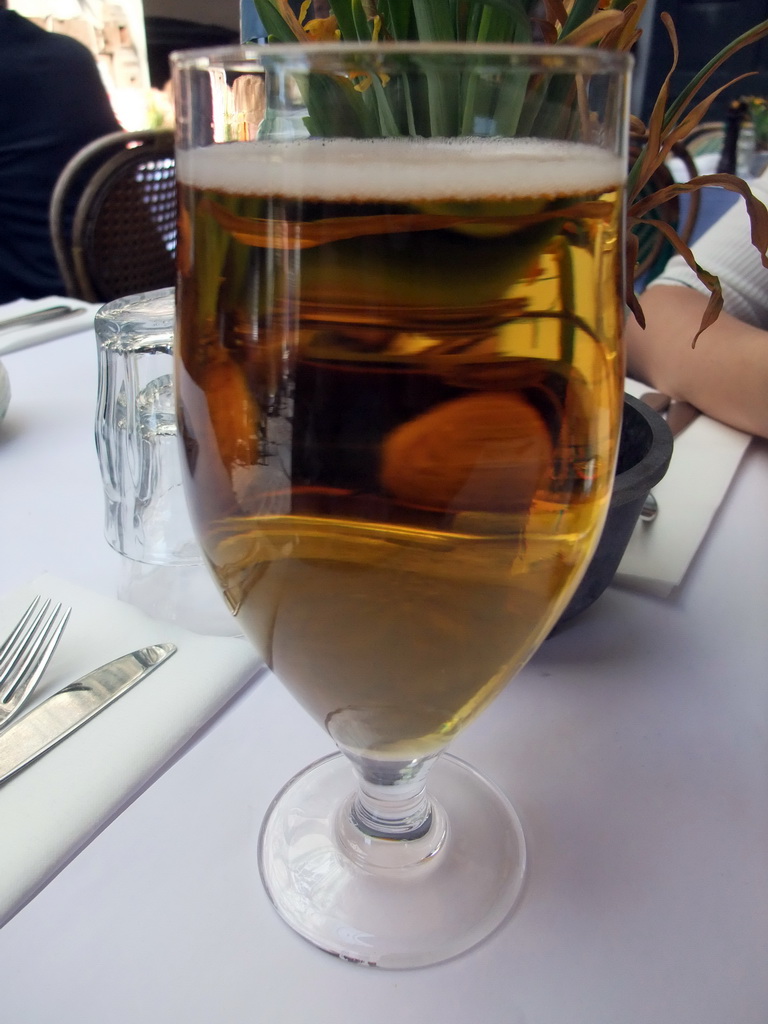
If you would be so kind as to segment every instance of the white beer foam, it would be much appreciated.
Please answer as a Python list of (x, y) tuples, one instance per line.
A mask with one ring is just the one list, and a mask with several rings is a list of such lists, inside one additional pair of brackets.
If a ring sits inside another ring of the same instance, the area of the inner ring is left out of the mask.
[(298, 197), (325, 200), (385, 201), (510, 199), (536, 196), (545, 197), (603, 192), (622, 183), (627, 171), (619, 157), (589, 145), (529, 139), (489, 140), (441, 139), (311, 139), (282, 142), (233, 142), (177, 152), (177, 175), (187, 185), (246, 195)]

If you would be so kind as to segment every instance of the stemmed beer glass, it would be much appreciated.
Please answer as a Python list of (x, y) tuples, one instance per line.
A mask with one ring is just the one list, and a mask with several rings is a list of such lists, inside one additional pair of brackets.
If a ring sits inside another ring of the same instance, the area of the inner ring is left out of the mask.
[(180, 204), (176, 387), (189, 504), (201, 545), (237, 622), (278, 677), (332, 737), (341, 752), (312, 765), (289, 782), (268, 810), (260, 840), (260, 871), (270, 898), (285, 920), (312, 943), (345, 959), (392, 968), (441, 962), (472, 946), (498, 926), (518, 899), (525, 871), (525, 841), (516, 813), (500, 790), (444, 748), (535, 652), (570, 598), (597, 542), (610, 495), (622, 404), (621, 326), (627, 58), (612, 52), (539, 46), (307, 44), (189, 52), (175, 56)]

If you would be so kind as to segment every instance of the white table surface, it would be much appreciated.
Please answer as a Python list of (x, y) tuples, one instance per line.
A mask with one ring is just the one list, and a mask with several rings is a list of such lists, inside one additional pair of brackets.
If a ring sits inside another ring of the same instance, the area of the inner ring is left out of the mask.
[[(753, 442), (715, 524), (678, 595), (666, 602), (613, 588), (564, 632), (547, 642), (517, 679), (452, 748), (495, 779), (516, 804), (526, 831), (531, 860), (528, 886), (516, 914), (481, 947), (445, 965), (413, 971), (377, 971), (339, 963), (296, 937), (273, 912), (257, 878), (255, 847), (260, 819), (273, 795), (291, 774), (330, 749), (330, 741), (271, 677), (249, 689), (0, 931), (0, 1017), (9, 1024), (294, 1024), (403, 1024), (430, 1019), (455, 1024), (762, 1024), (768, 1020), (768, 568), (768, 444)], [(0, 589), (4, 592), (46, 570), (111, 595), (115, 591), (116, 558), (102, 538), (102, 497), (93, 439), (96, 362), (93, 336), (88, 332), (5, 357), (13, 394), (7, 421), (0, 428)]]

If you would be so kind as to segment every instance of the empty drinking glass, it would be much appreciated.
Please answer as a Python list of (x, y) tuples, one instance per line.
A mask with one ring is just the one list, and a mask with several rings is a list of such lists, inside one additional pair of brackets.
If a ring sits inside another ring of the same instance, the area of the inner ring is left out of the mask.
[(105, 534), (108, 542), (123, 558), (118, 596), (157, 616), (175, 621), (199, 632), (233, 634), (240, 632), (209, 577), (186, 507), (178, 449), (173, 376), (175, 293), (173, 287), (117, 299), (101, 307), (95, 318), (98, 354), (98, 394), (95, 436), (105, 495)]

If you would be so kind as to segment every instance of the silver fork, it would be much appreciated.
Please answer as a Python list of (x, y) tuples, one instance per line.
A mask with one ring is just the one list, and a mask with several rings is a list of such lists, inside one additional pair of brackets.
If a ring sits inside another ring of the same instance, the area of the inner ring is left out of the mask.
[(30, 697), (51, 659), (69, 618), (71, 609), (65, 608), (59, 603), (50, 611), (51, 602), (49, 598), (41, 604), (42, 598), (38, 595), (33, 600), (6, 640), (0, 646), (0, 730), (15, 715)]

